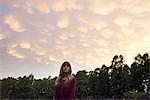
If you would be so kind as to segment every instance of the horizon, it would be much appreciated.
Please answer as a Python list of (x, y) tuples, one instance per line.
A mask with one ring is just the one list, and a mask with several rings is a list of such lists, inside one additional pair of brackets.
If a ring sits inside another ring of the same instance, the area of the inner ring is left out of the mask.
[(58, 76), (61, 64), (65, 61), (69, 61), (72, 66), (73, 72), (71, 73), (77, 73), (77, 71), (82, 70), (90, 71), (105, 64), (106, 66), (110, 66), (112, 60), (115, 55), (123, 55), (126, 64), (129, 66), (133, 63), (135, 57), (139, 52), (142, 56), (145, 52), (150, 53), (150, 0), (144, 0), (146, 1), (138, 0), (98, 0), (79, 0), (81, 1), (75, 0), (31, 0), (33, 1), (25, 0), (0, 0), (0, 13), (1, 17), (0, 24), (0, 79), (9, 77), (13, 77), (15, 78), (26, 75), (33, 74), (36, 79), (45, 78), (49, 76), (53, 77)]
[[(58, 75), (54, 76), (52, 75), (46, 76), (48, 77), (44, 76), (46, 77), (41, 77), (39, 78), (35, 77), (35, 75), (34, 74), (30, 73), (31, 74), (26, 75), (28, 74), (20, 76), (11, 77), (13, 76), (2, 77), (4, 78), (0, 77), (1, 81), (2, 79), (10, 77), (14, 78), (18, 79), (16, 78), (22, 77), (23, 78), (25, 76), (27, 77), (32, 74), (33, 75), (34, 75), (34, 79), (41, 79), (48, 78), (50, 76), (52, 78), (58, 77)], [(83, 71), (84, 70), (88, 72), (90, 71), (94, 71), (96, 68), (101, 68), (103, 65), (107, 66), (105, 67), (110, 67), (111, 66), (111, 62), (110, 65), (109, 65), (103, 64), (98, 67), (98, 66), (93, 68), (95, 68), (95, 69), (92, 69), (87, 71), (86, 69), (78, 70), (77, 72), (77, 69), (75, 73), (74, 71), (71, 73), (76, 75), (78, 71)], [(134, 63), (134, 61), (131, 63), (129, 64), (125, 63), (125, 58), (124, 60), (124, 64), (127, 64), (129, 67), (130, 68), (132, 64), (133, 63)], [(146, 52), (144, 54), (147, 53), (149, 54), (150, 53)], [(137, 55), (140, 54), (142, 53), (138, 53)], [(114, 54), (114, 56), (115, 56), (115, 55)], [(134, 58), (135, 58), (135, 57), (134, 56)], [(86, 66), (85, 65), (85, 67), (86, 67)], [(142, 54), (142, 55), (143, 55), (143, 54)]]

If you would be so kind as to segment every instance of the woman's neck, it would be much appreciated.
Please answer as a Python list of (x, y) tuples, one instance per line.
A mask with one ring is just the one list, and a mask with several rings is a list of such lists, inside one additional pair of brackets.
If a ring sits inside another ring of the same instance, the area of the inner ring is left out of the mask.
[(68, 73), (64, 73), (63, 77), (65, 78), (69, 77), (69, 74)]

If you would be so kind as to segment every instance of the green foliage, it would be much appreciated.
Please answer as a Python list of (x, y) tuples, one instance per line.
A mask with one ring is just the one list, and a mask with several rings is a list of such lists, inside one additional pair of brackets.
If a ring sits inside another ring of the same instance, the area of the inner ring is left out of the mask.
[(8, 99), (6, 98), (13, 99), (27, 99), (32, 98), (30, 99), (46, 98), (44, 99), (49, 98), (53, 98), (53, 94), (54, 82), (56, 80), (52, 79), (49, 78), (49, 79), (44, 78), (43, 80), (39, 79), (39, 80), (34, 79), (34, 77), (31, 73), (31, 75), (28, 76), (30, 77), (23, 76), (25, 77), (18, 77), (17, 79), (11, 78), (13, 77), (8, 77), (7, 79), (5, 78), (0, 81), (1, 91), (0, 90), (1, 98), (2, 99)]
[(150, 94), (150, 93), (141, 92), (135, 93), (127, 93), (127, 92), (123, 94), (125, 99), (139, 100), (149, 100), (150, 96), (149, 98)]
[[(135, 58), (135, 61), (132, 63), (130, 67), (126, 64), (124, 62), (124, 57), (121, 55), (116, 55), (114, 56), (112, 61), (111, 62), (111, 66), (108, 67), (104, 65), (103, 66), (92, 71), (87, 72), (86, 70), (78, 71), (76, 75), (73, 76), (75, 76), (77, 81), (76, 92), (76, 98), (79, 99), (129, 99), (138, 100), (136, 99), (146, 100), (150, 99), (150, 59), (148, 53), (143, 54), (145, 55), (138, 54)], [(53, 78), (50, 77), (41, 79), (34, 79), (34, 75), (30, 74), (29, 76), (19, 77), (17, 79), (10, 77), (0, 80), (0, 99), (53, 99), (54, 84), (57, 77)]]
[(84, 97), (84, 100), (86, 96), (87, 98), (88, 92), (88, 79), (87, 72), (84, 70), (82, 71), (77, 72), (76, 77), (77, 82), (77, 86), (76, 90), (77, 90), (76, 94), (78, 98), (83, 99)]
[(14, 97), (15, 96), (15, 92), (17, 87), (16, 84), (17, 86), (16, 82), (17, 84), (17, 80), (11, 77), (6, 78), (8, 79), (4, 78), (5, 79), (1, 80), (1, 85), (0, 83), (1, 89), (0, 93), (1, 91), (0, 95), (1, 93), (1, 97), (6, 98), (11, 98), (13, 96)]

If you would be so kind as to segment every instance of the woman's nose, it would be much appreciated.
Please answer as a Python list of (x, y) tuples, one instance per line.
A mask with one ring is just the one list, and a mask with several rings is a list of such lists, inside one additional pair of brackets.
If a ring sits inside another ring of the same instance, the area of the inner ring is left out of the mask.
[(69, 66), (64, 66), (67, 67)]

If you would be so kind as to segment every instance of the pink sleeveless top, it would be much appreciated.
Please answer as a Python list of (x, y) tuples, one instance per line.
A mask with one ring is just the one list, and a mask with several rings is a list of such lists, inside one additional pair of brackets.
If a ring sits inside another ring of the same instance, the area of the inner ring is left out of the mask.
[(61, 79), (57, 85), (55, 87), (55, 100), (75, 100), (76, 85), (76, 80), (74, 77), (73, 79), (67, 82), (64, 82), (67, 80), (63, 80)]

